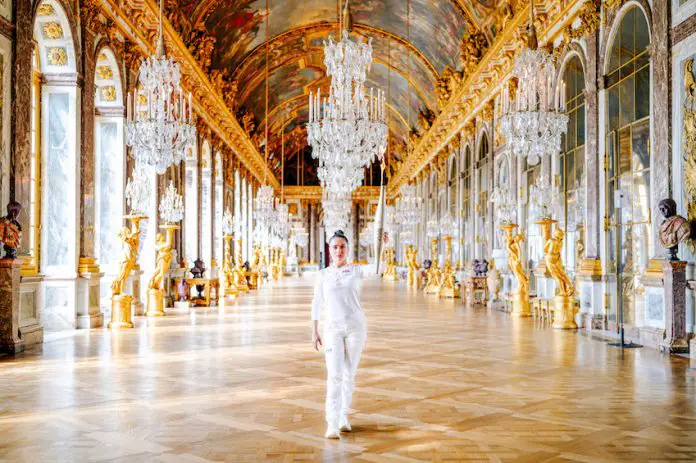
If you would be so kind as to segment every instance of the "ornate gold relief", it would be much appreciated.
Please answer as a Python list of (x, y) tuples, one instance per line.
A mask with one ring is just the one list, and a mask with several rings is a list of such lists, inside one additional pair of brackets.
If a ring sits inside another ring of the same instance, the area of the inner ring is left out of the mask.
[(37, 10), (37, 15), (40, 16), (49, 16), (55, 14), (55, 11), (52, 5), (44, 3), (39, 6)]
[(66, 49), (61, 47), (52, 47), (47, 49), (47, 54), (48, 60), (51, 65), (58, 66), (63, 66), (67, 65), (67, 59), (68, 61), (67, 53)]
[(48, 22), (44, 24), (42, 29), (44, 38), (51, 39), (60, 39), (64, 37), (63, 29), (60, 23), (52, 21), (53, 22)]
[(463, 74), (447, 66), (437, 81), (436, 89), (438, 104), (439, 108), (445, 108), (451, 99), (457, 92), (463, 79)]
[[(684, 187), (687, 204), (687, 219), (693, 223), (696, 219), (696, 81), (693, 71), (694, 58), (690, 58), (685, 61), (683, 74), (684, 78), (684, 89), (685, 93), (683, 130), (682, 137), (682, 145), (684, 161)], [(696, 242), (689, 240), (689, 246), (693, 251), (696, 247)]]
[(113, 86), (108, 86), (106, 87), (101, 87), (100, 91), (102, 98), (103, 101), (111, 102), (116, 101), (117, 94), (116, 92), (116, 88)]
[(104, 80), (108, 80), (113, 78), (113, 73), (112, 69), (108, 66), (98, 66), (96, 72), (98, 78)]
[(476, 68), (481, 59), (484, 55), (488, 47), (488, 42), (484, 34), (478, 31), (472, 32), (467, 31), (462, 40), (460, 47), (460, 55), (463, 66), (463, 71), (465, 75), (471, 74)]

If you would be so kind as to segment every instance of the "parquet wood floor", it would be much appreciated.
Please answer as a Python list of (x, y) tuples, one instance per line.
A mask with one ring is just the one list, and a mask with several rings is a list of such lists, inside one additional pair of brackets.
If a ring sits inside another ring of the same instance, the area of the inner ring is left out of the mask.
[(65, 461), (162, 462), (251, 461), (354, 461), (358, 462), (461, 461), (584, 462), (617, 461), (696, 461), (696, 373), (684, 359), (666, 357), (651, 349), (621, 351), (579, 333), (555, 331), (532, 320), (515, 320), (502, 313), (461, 307), (460, 302), (440, 300), (407, 290), (401, 283), (366, 282), (364, 304), (368, 320), (368, 342), (358, 374), (352, 421), (354, 430), (337, 441), (324, 440), (324, 356), (311, 350), (309, 317), (312, 278), (301, 279), (287, 279), (219, 309), (201, 309), (193, 314), (170, 312), (170, 316), (156, 320), (136, 319), (136, 329), (115, 334), (105, 330), (80, 331), (15, 357), (0, 357), (0, 460), (36, 462)]

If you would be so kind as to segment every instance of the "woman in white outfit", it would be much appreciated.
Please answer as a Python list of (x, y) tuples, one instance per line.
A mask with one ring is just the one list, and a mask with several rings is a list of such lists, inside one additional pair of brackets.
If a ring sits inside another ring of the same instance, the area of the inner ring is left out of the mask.
[[(320, 345), (324, 347), (327, 375), (326, 419), (328, 425), (325, 437), (338, 440), (340, 431), (347, 432), (351, 431), (348, 415), (354, 389), (356, 372), (365, 343), (367, 332), (366, 318), (360, 304), (360, 284), (363, 276), (360, 266), (347, 264), (348, 240), (343, 231), (339, 230), (329, 240), (331, 265), (317, 273), (312, 306), (313, 334), (313, 346), (317, 351)], [(323, 336), (319, 335), (319, 321), (322, 310), (325, 314), (324, 319)]]

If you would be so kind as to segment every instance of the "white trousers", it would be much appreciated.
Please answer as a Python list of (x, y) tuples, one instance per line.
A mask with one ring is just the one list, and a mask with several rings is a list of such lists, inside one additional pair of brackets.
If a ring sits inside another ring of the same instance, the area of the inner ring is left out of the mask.
[(365, 343), (367, 334), (365, 317), (362, 312), (354, 317), (350, 317), (340, 322), (330, 322), (325, 325), (323, 341), (327, 372), (326, 421), (330, 427), (337, 428), (341, 417), (347, 417), (355, 387), (355, 377), (360, 359)]

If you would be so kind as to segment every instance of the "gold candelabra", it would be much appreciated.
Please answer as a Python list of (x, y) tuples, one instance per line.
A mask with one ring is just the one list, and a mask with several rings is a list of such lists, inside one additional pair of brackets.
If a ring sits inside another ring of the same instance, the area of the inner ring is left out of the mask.
[(440, 277), (441, 288), (439, 293), (441, 297), (451, 298), (455, 298), (459, 297), (460, 293), (455, 281), (455, 272), (451, 264), (451, 260), (452, 236), (445, 236), (444, 239), (446, 248), (445, 255), (445, 260)]
[(135, 215), (128, 215), (123, 218), (131, 221), (131, 228), (124, 227), (118, 235), (123, 243), (123, 255), (121, 260), (119, 273), (112, 283), (112, 301), (111, 320), (107, 327), (110, 329), (134, 328), (131, 313), (132, 295), (124, 294), (125, 286), (128, 279), (137, 262), (141, 221), (147, 219), (147, 216)]
[(179, 227), (173, 224), (166, 224), (160, 228), (165, 229), (165, 235), (158, 233), (156, 237), (156, 246), (157, 256), (154, 274), (148, 284), (148, 292), (147, 307), (145, 315), (151, 317), (165, 316), (164, 305), (164, 292), (162, 285), (164, 277), (170, 266), (172, 258), (172, 253), (174, 238), (174, 233)]
[(223, 259), (222, 276), (224, 291), (224, 295), (227, 297), (234, 298), (238, 295), (238, 291), (234, 279), (235, 274), (232, 256), (232, 235), (224, 234), (225, 248), (225, 254)]
[(542, 227), (542, 234), (544, 241), (544, 263), (548, 272), (556, 282), (556, 294), (554, 298), (554, 318), (553, 327), (559, 329), (577, 329), (577, 325), (575, 321), (575, 305), (574, 300), (575, 288), (566, 273), (563, 265), (562, 258), (563, 241), (565, 233), (562, 229), (557, 228), (551, 234), (551, 226), (557, 221), (549, 219), (536, 222)]
[(529, 300), (529, 279), (524, 271), (522, 260), (522, 244), (524, 241), (524, 234), (520, 233), (515, 235), (513, 232), (519, 226), (516, 224), (505, 224), (500, 227), (505, 231), (506, 235), (505, 239), (508, 256), (508, 264), (510, 269), (517, 279), (517, 287), (513, 295), (513, 302), (512, 315), (520, 317), (528, 317), (532, 315)]
[(416, 288), (418, 287), (418, 273), (417, 252), (416, 248), (412, 244), (405, 246), (405, 252), (406, 262), (408, 270), (407, 279), (407, 283), (409, 287)]
[(441, 272), (439, 267), (437, 255), (438, 249), (438, 239), (434, 237), (431, 241), (431, 259), (432, 263), (430, 268), (427, 272), (427, 283), (424, 292), (427, 294), (439, 294), (441, 287)]
[(385, 262), (385, 269), (383, 275), (382, 274), (383, 279), (394, 281), (398, 281), (398, 276), (396, 271), (395, 250), (392, 246), (384, 250)]
[(234, 283), (236, 289), (238, 293), (245, 293), (249, 291), (249, 287), (247, 283), (243, 260), (242, 255), (242, 241), (241, 237), (236, 239), (235, 260), (235, 266), (233, 275)]

